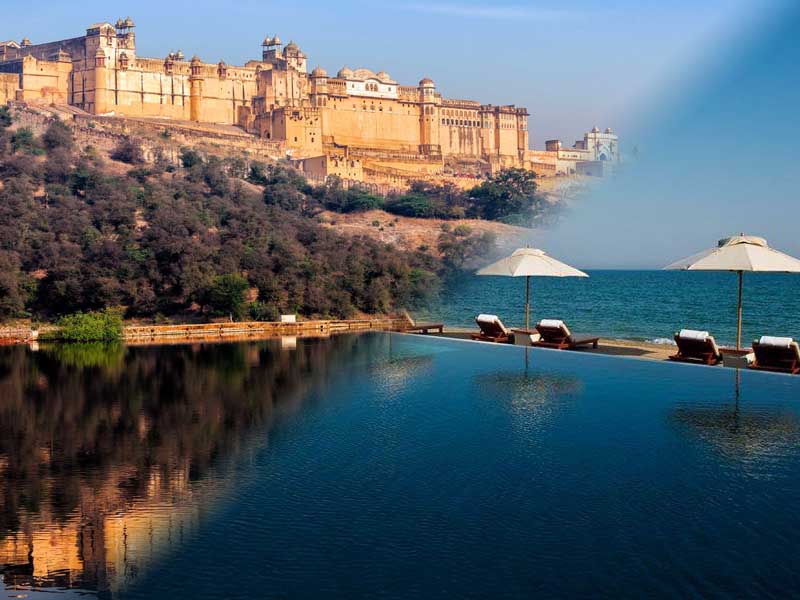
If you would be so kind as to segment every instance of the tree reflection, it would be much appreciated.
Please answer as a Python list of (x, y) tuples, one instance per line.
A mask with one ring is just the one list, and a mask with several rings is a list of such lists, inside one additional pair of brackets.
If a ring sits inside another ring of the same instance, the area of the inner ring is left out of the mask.
[(221, 465), (257, 444), (263, 444), (270, 428), (282, 415), (299, 409), (309, 390), (336, 371), (335, 365), (353, 361), (355, 355), (374, 360), (378, 336), (340, 336), (328, 339), (305, 340), (292, 349), (282, 349), (280, 340), (235, 344), (200, 344), (164, 347), (128, 347), (117, 345), (60, 345), (34, 352), (22, 347), (0, 349), (0, 565), (7, 583), (111, 589), (136, 576), (155, 551), (136, 548), (137, 536), (167, 514), (169, 527), (182, 530), (198, 515), (188, 510), (185, 525), (172, 507), (185, 502), (198, 504), (192, 495), (215, 493), (207, 479), (219, 480)]

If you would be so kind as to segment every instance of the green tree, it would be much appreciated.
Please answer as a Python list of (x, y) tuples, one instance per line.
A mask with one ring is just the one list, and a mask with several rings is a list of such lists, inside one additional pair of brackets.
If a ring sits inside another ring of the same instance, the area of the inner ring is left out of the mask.
[(473, 215), (489, 220), (501, 220), (513, 216), (524, 215), (532, 218), (541, 212), (544, 200), (537, 193), (536, 174), (525, 169), (513, 168), (504, 170), (473, 188), (469, 193), (469, 199), (472, 205), (469, 212)]
[(0, 250), (0, 322), (21, 316), (25, 309), (26, 296), (22, 282), (22, 277), (19, 258), (16, 253)]
[(214, 279), (213, 284), (208, 293), (208, 302), (211, 307), (216, 313), (229, 315), (234, 318), (241, 319), (245, 313), (245, 307), (246, 293), (249, 287), (248, 281), (242, 275), (234, 273), (218, 276)]

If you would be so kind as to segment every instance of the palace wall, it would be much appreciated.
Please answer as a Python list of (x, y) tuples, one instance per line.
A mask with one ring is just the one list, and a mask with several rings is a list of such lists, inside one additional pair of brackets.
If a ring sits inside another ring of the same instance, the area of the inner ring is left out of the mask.
[(0, 104), (5, 104), (9, 101), (17, 99), (16, 98), (17, 91), (19, 87), (19, 75), (12, 73), (0, 73)]
[(420, 130), (420, 109), (415, 105), (394, 100), (380, 100), (352, 97), (329, 103), (328, 108), (322, 109), (324, 128), (324, 135), (329, 136), (336, 145), (417, 152), (421, 143)]

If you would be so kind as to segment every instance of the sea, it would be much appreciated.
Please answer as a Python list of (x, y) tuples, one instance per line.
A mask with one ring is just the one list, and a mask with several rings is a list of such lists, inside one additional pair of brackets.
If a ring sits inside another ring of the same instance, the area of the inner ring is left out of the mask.
[[(646, 270), (587, 270), (588, 278), (531, 278), (531, 327), (542, 318), (561, 319), (575, 332), (610, 338), (672, 344), (674, 333), (684, 328), (709, 331), (720, 344), (735, 345), (738, 283), (736, 273)], [(414, 316), (419, 320), (436, 320), (452, 327), (475, 327), (474, 318), (480, 313), (497, 314), (508, 327), (524, 325), (525, 278), (488, 277), (464, 274), (450, 279), (445, 283), (437, 301)], [(743, 346), (764, 335), (787, 336), (800, 340), (800, 275), (766, 273), (745, 274), (743, 310)]]

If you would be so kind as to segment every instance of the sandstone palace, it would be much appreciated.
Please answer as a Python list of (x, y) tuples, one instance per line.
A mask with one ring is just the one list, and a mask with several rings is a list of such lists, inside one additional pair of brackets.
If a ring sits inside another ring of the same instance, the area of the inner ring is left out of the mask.
[(260, 60), (252, 60), (241, 66), (205, 63), (196, 56), (188, 61), (179, 50), (160, 59), (137, 56), (134, 22), (130, 18), (90, 26), (84, 36), (49, 43), (0, 42), (0, 103), (10, 100), (70, 105), (93, 115), (170, 119), (174, 121), (237, 126), (261, 138), (280, 143), (285, 152), (310, 174), (369, 180), (368, 170), (396, 173), (399, 182), (409, 173), (438, 173), (448, 164), (465, 171), (492, 172), (505, 167), (526, 167), (547, 175), (579, 169), (579, 163), (618, 159), (616, 135), (596, 129), (567, 151), (550, 141), (547, 152), (529, 151), (528, 110), (511, 105), (498, 106), (471, 100), (445, 99), (431, 79), (424, 78), (415, 86), (400, 85), (388, 73), (342, 67), (334, 77), (318, 67), (309, 73), (307, 56), (293, 41), (284, 46), (278, 36), (264, 38)]

